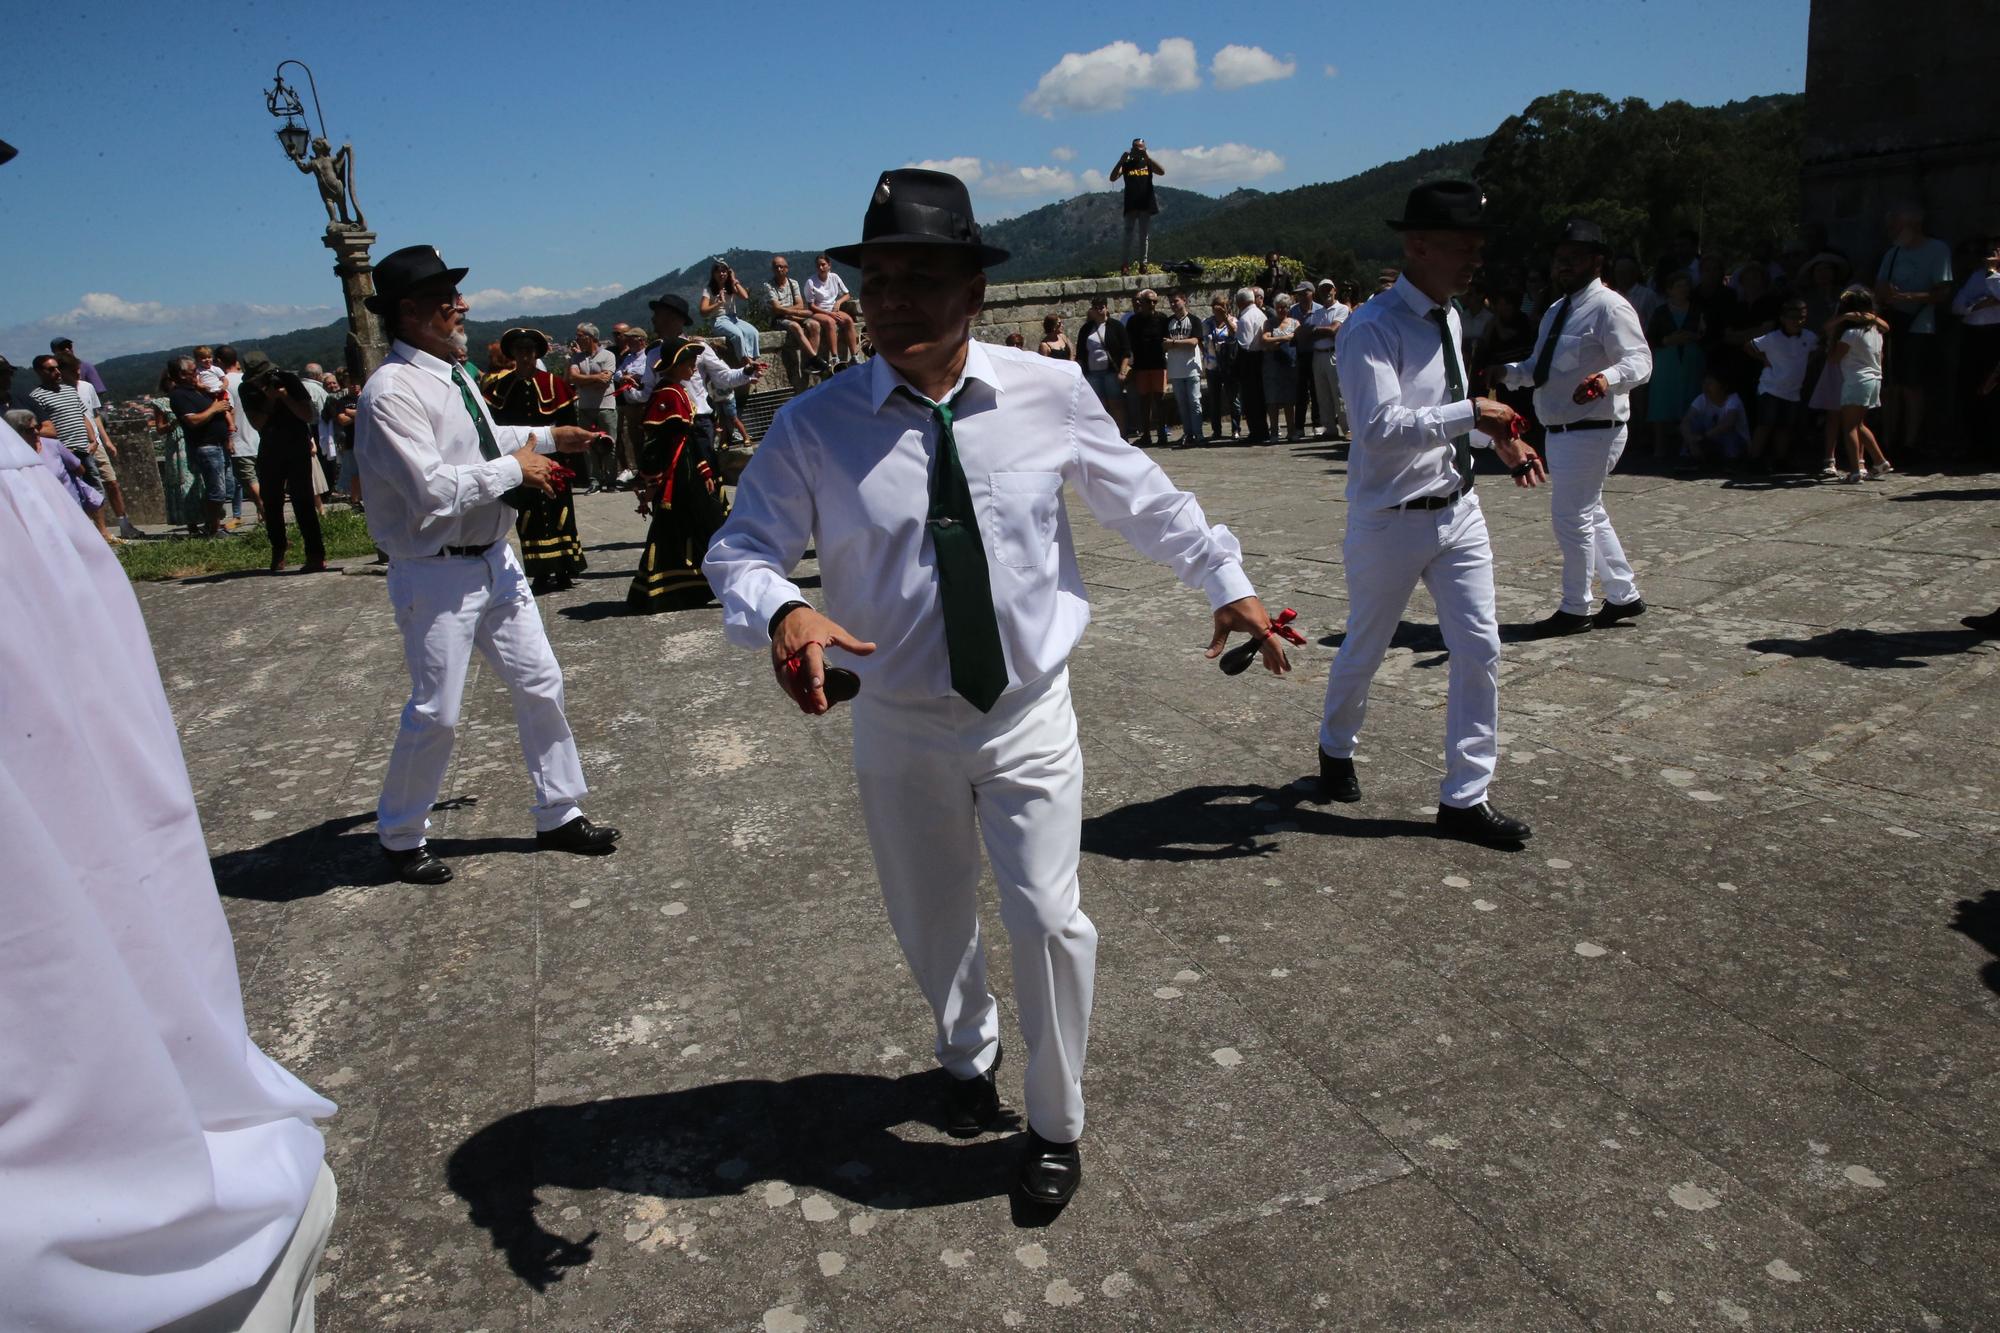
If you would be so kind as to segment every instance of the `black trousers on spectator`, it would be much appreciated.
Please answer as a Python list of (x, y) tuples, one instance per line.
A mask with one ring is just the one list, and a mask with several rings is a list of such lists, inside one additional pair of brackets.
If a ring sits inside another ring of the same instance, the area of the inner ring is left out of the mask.
[(288, 547), (288, 536), (285, 520), (285, 501), (289, 498), (303, 539), (307, 564), (323, 564), (326, 556), (311, 478), (311, 454), (302, 449), (279, 454), (271, 449), (260, 452), (257, 463), (258, 483), (264, 506), (264, 521), (271, 546), (273, 566), (285, 560)]
[(1316, 429), (1322, 426), (1311, 366), (1311, 354), (1308, 348), (1300, 347), (1297, 354), (1294, 425), (1302, 431), (1310, 416), (1311, 423)]
[(1961, 328), (1959, 368), (1961, 427), (1967, 451), (1972, 458), (1990, 463), (2000, 459), (2000, 387), (1982, 395), (1979, 390), (2000, 365), (2000, 325), (1975, 326), (1968, 325)]
[(1229, 418), (1232, 432), (1240, 428), (1241, 418), (1237, 402), (1236, 382), (1232, 363), (1230, 367), (1220, 367), (1206, 371), (1206, 391), (1204, 397), (1204, 409), (1213, 435), (1222, 435), (1222, 423), (1225, 410)]
[(1242, 411), (1249, 427), (1246, 439), (1257, 441), (1269, 439), (1267, 423), (1262, 368), (1266, 353), (1260, 349), (1253, 351), (1239, 348), (1234, 369), (1241, 397)]

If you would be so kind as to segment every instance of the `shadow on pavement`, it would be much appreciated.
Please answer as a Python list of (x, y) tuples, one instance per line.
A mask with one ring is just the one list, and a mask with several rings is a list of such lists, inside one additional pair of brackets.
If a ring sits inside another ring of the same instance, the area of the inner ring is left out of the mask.
[(451, 1153), (445, 1179), (518, 1276), (539, 1292), (591, 1259), (596, 1232), (574, 1241), (543, 1228), (535, 1214), (541, 1189), (606, 1190), (671, 1199), (736, 1197), (772, 1181), (833, 1195), (876, 1209), (911, 1209), (962, 1204), (1007, 1193), (1023, 1147), (1015, 1135), (967, 1141), (909, 1141), (893, 1132), (902, 1123), (929, 1123), (939, 1114), (941, 1070), (893, 1078), (824, 1072), (783, 1080), (733, 1080), (678, 1091), (531, 1108), (507, 1116), (477, 1131)]
[(1252, 784), (1195, 786), (1150, 801), (1136, 802), (1083, 820), (1081, 850), (1123, 861), (1193, 862), (1273, 854), (1278, 846), (1263, 835), (1292, 829), (1316, 835), (1353, 838), (1436, 837), (1435, 824), (1411, 819), (1349, 817), (1304, 804), (1311, 780), (1302, 780), (1280, 790)]
[[(1402, 648), (1417, 652), (1431, 652), (1442, 653), (1447, 652), (1441, 630), (1437, 624), (1400, 621), (1389, 643), (1391, 649)], [(1322, 646), (1338, 648), (1344, 643), (1345, 630), (1326, 634), (1316, 641)]]
[(1928, 667), (1928, 660), (1968, 651), (1985, 642), (1985, 636), (1970, 629), (1885, 633), (1869, 630), (1841, 628), (1803, 639), (1768, 638), (1750, 641), (1744, 646), (1752, 651), (1829, 660), (1858, 669), (1919, 669)]
[(1989, 487), (1958, 490), (1931, 490), (1907, 492), (1889, 497), (1892, 502), (1939, 501), (1980, 501), (2000, 499), (2000, 488)]
[[(211, 866), (219, 894), (246, 901), (287, 902), (313, 897), (337, 887), (376, 887), (394, 882), (376, 836), (363, 828), (374, 824), (376, 816), (373, 810), (331, 818), (319, 824), (281, 836), (260, 845), (211, 857)], [(430, 838), (428, 844), (437, 856), (449, 860), (494, 853), (533, 853), (539, 850), (533, 836), (522, 837)], [(434, 811), (474, 805), (476, 798), (465, 797), (438, 802)]]
[(1950, 928), (1965, 935), (1995, 956), (1981, 970), (1981, 978), (1990, 991), (2000, 994), (2000, 889), (1989, 889), (1977, 899), (1961, 899), (1956, 903), (1957, 915)]

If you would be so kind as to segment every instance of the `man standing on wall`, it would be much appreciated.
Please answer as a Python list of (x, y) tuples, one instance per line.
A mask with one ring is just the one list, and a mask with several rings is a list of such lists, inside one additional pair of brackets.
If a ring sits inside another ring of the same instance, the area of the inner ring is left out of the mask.
[(1159, 163), (1150, 157), (1143, 138), (1135, 138), (1129, 150), (1122, 155), (1109, 173), (1110, 181), (1124, 181), (1123, 221), (1123, 239), (1121, 247), (1121, 275), (1130, 274), (1134, 236), (1138, 241), (1140, 271), (1144, 272), (1148, 263), (1151, 220), (1159, 209), (1153, 179), (1166, 173)]

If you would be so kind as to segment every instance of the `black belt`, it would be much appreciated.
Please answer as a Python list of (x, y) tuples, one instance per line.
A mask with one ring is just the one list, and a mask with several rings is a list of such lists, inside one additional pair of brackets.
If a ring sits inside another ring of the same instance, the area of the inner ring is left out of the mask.
[(1391, 508), (1397, 510), (1433, 510), (1445, 508), (1455, 503), (1470, 491), (1471, 487), (1463, 487), (1443, 496), (1429, 496), (1416, 498)]
[(1563, 424), (1547, 424), (1545, 428), (1546, 432), (1552, 434), (1579, 430), (1615, 428), (1623, 423), (1613, 419), (1602, 419), (1600, 420), (1589, 420)]
[(476, 558), (484, 556), (496, 543), (490, 542), (482, 544), (459, 546), (444, 546), (439, 555)]

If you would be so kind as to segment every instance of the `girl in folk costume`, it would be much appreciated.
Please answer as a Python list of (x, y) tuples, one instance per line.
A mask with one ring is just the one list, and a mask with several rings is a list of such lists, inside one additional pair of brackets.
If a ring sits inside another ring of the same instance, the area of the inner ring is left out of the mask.
[(726, 516), (713, 463), (693, 434), (693, 401), (683, 385), (696, 374), (701, 342), (684, 342), (661, 367), (666, 382), (652, 397), (644, 420), (639, 455), (642, 513), (649, 504), (653, 514), (642, 559), (627, 596), (628, 611), (639, 614), (701, 606), (710, 600), (710, 588), (700, 568), (711, 538)]
[[(537, 359), (549, 352), (550, 340), (538, 330), (517, 328), (505, 331), (500, 341), (501, 353), (512, 365), (485, 377), (480, 383), (496, 424), (547, 428), (578, 425), (574, 393), (566, 380), (537, 367)], [(571, 587), (575, 576), (587, 568), (566, 475), (559, 474), (557, 493), (551, 497), (527, 490), (517, 521), (524, 565), (537, 595)]]

